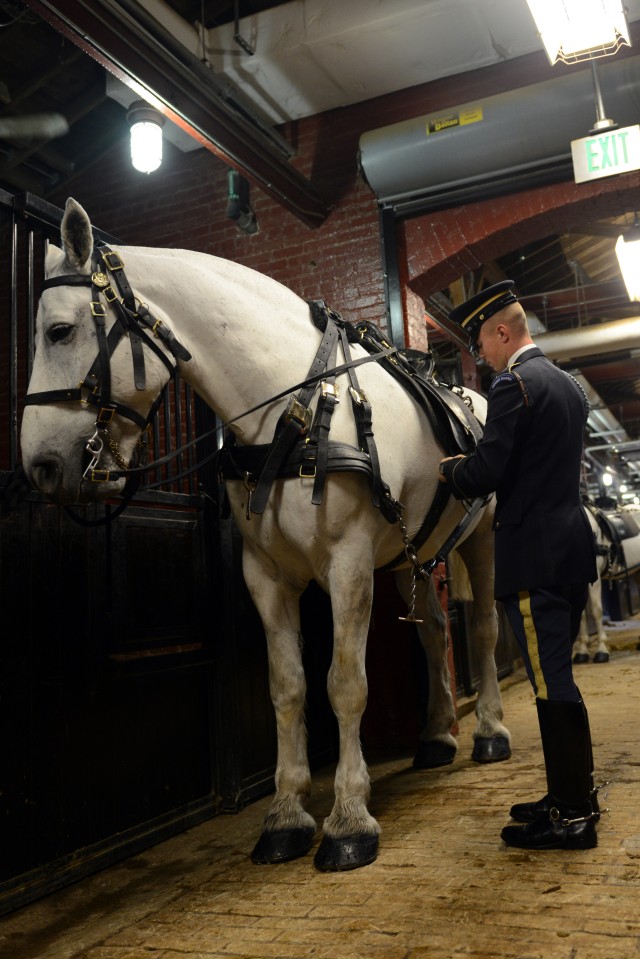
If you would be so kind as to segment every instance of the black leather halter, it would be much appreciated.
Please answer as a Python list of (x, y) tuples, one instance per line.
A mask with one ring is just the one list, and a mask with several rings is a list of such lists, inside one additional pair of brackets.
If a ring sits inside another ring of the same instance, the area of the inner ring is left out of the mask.
[[(96, 430), (85, 447), (93, 458), (83, 476), (94, 482), (107, 482), (122, 475), (105, 470), (96, 469), (103, 446), (103, 439), (107, 439), (113, 456), (121, 469), (127, 466), (119, 457), (116, 446), (108, 434), (108, 427), (115, 414), (128, 419), (144, 432), (153, 419), (162, 401), (162, 392), (154, 401), (145, 417), (133, 409), (115, 401), (112, 396), (110, 360), (122, 338), (128, 334), (132, 356), (134, 382), (137, 390), (145, 390), (146, 378), (143, 346), (148, 346), (165, 365), (172, 379), (177, 373), (177, 360), (189, 360), (192, 356), (178, 341), (170, 330), (152, 315), (145, 305), (136, 300), (125, 274), (123, 261), (119, 253), (111, 250), (105, 244), (98, 244), (92, 252), (92, 274), (68, 274), (44, 280), (42, 290), (60, 286), (87, 286), (91, 288), (90, 310), (97, 336), (98, 354), (85, 377), (77, 387), (51, 390), (27, 394), (24, 405), (40, 405), (65, 402), (76, 402), (96, 408)], [(115, 314), (115, 320), (108, 333), (106, 329), (107, 308), (100, 298), (101, 294)], [(176, 362), (172, 362), (166, 352), (157, 345), (154, 336), (171, 353)], [(111, 286), (114, 280), (117, 291)]]

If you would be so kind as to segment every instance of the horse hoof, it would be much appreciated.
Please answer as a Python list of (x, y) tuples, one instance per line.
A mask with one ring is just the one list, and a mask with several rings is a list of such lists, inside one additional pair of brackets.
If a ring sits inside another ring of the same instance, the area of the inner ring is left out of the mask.
[(455, 757), (457, 747), (438, 741), (424, 742), (420, 741), (413, 762), (413, 768), (417, 769), (434, 768), (451, 764)]
[(503, 761), (509, 759), (511, 755), (511, 751), (508, 738), (502, 735), (497, 735), (492, 737), (478, 737), (475, 739), (472, 753), (472, 760), (479, 763), (491, 763)]
[(584, 653), (576, 653), (573, 658), (573, 664), (583, 664), (589, 662), (589, 658), (588, 654)]
[(594, 663), (604, 663), (609, 661), (610, 657), (609, 653), (602, 651), (598, 651), (594, 656)]
[(314, 858), (314, 865), (320, 871), (346, 871), (370, 864), (377, 858), (379, 842), (379, 835), (360, 834), (346, 837), (332, 837), (324, 835)]
[(262, 832), (251, 854), (251, 861), (255, 864), (270, 864), (284, 862), (306, 855), (312, 846), (315, 830), (311, 827), (266, 831)]

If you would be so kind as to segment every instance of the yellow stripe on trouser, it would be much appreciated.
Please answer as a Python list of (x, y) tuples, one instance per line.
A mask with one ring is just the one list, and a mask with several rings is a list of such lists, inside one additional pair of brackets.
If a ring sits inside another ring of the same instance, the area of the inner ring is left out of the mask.
[(541, 699), (548, 699), (547, 690), (540, 662), (537, 634), (531, 610), (530, 592), (526, 591), (518, 592), (519, 600), (519, 608), (522, 618), (528, 653), (537, 689), (537, 697)]

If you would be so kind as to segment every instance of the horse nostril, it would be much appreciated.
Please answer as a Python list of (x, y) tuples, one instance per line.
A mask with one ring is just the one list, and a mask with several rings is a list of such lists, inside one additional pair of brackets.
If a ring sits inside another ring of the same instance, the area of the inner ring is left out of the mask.
[(46, 458), (42, 458), (33, 462), (31, 469), (31, 477), (34, 484), (41, 492), (47, 495), (53, 495), (61, 483), (63, 471), (60, 459), (56, 455), (51, 455)]

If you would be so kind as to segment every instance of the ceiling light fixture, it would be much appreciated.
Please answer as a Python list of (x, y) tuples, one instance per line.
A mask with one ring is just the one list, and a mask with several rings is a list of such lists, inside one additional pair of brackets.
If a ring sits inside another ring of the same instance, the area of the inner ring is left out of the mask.
[(141, 99), (131, 105), (126, 115), (130, 126), (131, 146), (131, 159), (133, 167), (140, 172), (148, 174), (153, 172), (159, 168), (162, 162), (162, 129), (165, 119), (162, 113)]
[(621, 0), (533, 0), (527, 1), (552, 66), (559, 61), (570, 64), (615, 54), (622, 45), (631, 46), (627, 21)]
[(636, 214), (633, 225), (627, 232), (620, 235), (616, 243), (615, 252), (630, 301), (640, 302), (640, 222)]

